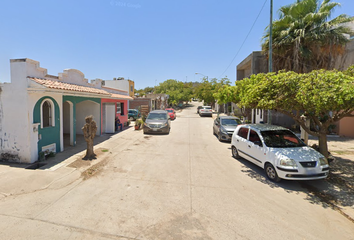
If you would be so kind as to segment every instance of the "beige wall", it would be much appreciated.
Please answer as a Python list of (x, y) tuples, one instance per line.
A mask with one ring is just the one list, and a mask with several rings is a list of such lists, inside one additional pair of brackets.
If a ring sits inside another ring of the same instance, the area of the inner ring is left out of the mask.
[(129, 95), (130, 97), (134, 97), (134, 90), (135, 86), (134, 85), (134, 81), (128, 80), (129, 82)]
[[(346, 117), (342, 119), (341, 119), (338, 124), (337, 126), (338, 128), (338, 135), (348, 137), (353, 137), (354, 139), (354, 117)], [(354, 112), (351, 113), (354, 114)]]

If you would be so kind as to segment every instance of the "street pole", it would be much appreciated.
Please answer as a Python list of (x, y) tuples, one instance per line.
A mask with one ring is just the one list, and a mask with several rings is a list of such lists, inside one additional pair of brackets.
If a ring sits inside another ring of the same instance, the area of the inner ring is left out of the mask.
[(197, 74), (195, 75), (199, 74), (207, 78), (207, 82), (208, 80), (208, 76), (205, 75), (201, 73), (196, 72), (195, 74)]
[[(272, 30), (273, 10), (273, 0), (270, 0), (270, 19), (269, 36), (269, 57), (268, 61), (269, 67), (269, 72), (272, 72)], [(271, 124), (272, 121), (271, 110), (268, 110), (267, 123), (270, 124)]]

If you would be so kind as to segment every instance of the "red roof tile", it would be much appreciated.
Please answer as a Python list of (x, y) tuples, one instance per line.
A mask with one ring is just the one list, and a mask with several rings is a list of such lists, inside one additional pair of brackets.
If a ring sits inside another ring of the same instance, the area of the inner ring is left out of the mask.
[(34, 81), (39, 84), (48, 88), (62, 90), (70, 91), (81, 92), (91, 93), (98, 94), (110, 95), (112, 94), (104, 90), (95, 88), (93, 87), (89, 87), (77, 85), (76, 84), (66, 83), (58, 81), (47, 79), (34, 78), (30, 77), (29, 79), (33, 80)]
[(116, 98), (125, 99), (129, 100), (133, 100), (133, 98), (128, 95), (114, 94), (113, 93), (111, 97)]

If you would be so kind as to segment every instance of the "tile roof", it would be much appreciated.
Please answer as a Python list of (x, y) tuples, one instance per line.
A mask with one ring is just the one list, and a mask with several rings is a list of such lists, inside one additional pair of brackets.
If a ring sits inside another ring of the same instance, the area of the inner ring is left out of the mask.
[(114, 94), (113, 93), (111, 97), (116, 98), (125, 99), (129, 100), (133, 100), (133, 98), (128, 95)]
[(104, 86), (101, 87), (104, 88), (117, 91), (122, 92), (128, 93), (128, 91), (118, 89)]
[(104, 90), (91, 87), (82, 86), (74, 84), (57, 81), (54, 80), (37, 78), (30, 77), (28, 78), (39, 84), (48, 88), (62, 90), (79, 92), (83, 92), (97, 94), (111, 95), (112, 94)]

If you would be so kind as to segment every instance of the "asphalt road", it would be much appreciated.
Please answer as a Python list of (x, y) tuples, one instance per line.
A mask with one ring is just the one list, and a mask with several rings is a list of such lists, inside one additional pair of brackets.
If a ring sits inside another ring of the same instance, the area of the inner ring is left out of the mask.
[[(232, 158), (230, 144), (219, 142), (212, 132), (212, 117), (198, 117), (195, 106), (183, 110), (172, 123), (170, 135), (145, 135), (140, 131), (129, 130), (105, 143), (110, 152), (105, 164), (99, 173), (86, 180), (79, 178), (69, 182), (55, 184), (45, 190), (3, 198), (0, 202), (0, 239), (159, 239), (163, 240), (174, 239), (274, 239), (354, 239), (354, 223), (312, 195), (297, 181), (283, 181), (277, 185), (268, 181), (261, 169), (245, 161)], [(323, 185), (322, 181), (317, 181), (311, 184)]]

